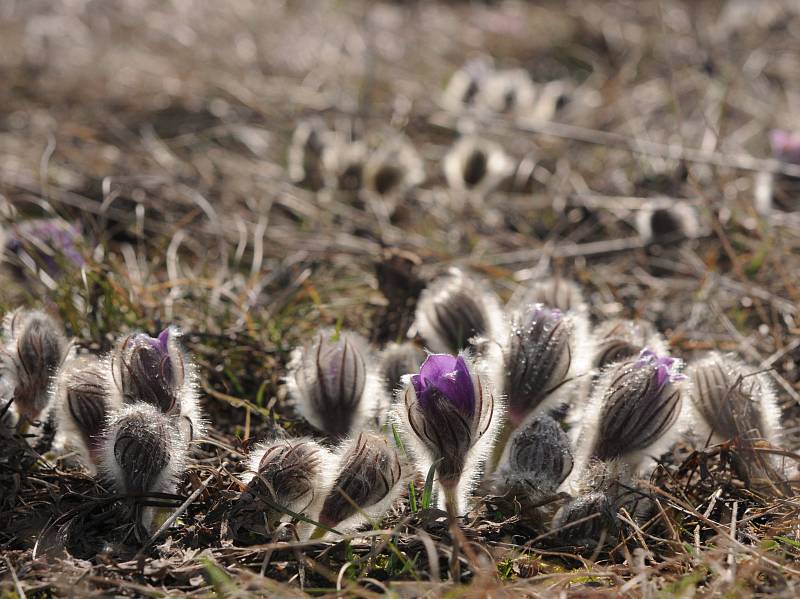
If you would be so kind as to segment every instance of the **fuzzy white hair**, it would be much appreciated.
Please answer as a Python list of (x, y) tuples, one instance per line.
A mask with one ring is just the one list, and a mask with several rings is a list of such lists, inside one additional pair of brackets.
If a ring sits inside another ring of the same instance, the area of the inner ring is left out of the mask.
[[(515, 165), (513, 160), (498, 143), (470, 135), (460, 138), (451, 148), (443, 159), (442, 166), (444, 175), (449, 187), (453, 190), (462, 192), (467, 191), (479, 196), (489, 193), (513, 173)], [(477, 167), (482, 171), (476, 181), (470, 182), (464, 177), (470, 177), (469, 169)], [(473, 161), (478, 160), (478, 165)]]

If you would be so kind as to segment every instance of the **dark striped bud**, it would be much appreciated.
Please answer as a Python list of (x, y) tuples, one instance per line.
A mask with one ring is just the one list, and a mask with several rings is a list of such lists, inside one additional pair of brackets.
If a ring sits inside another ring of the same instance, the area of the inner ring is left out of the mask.
[(653, 325), (645, 321), (637, 321), (614, 319), (599, 324), (594, 331), (595, 343), (594, 364), (595, 368), (603, 368), (614, 363), (638, 356), (646, 346), (658, 354), (666, 353), (666, 343)]
[(409, 342), (399, 344), (393, 343), (388, 345), (383, 351), (381, 369), (387, 391), (393, 395), (395, 391), (402, 387), (402, 377), (406, 375), (418, 372), (420, 367), (426, 356), (424, 351), (414, 344)]

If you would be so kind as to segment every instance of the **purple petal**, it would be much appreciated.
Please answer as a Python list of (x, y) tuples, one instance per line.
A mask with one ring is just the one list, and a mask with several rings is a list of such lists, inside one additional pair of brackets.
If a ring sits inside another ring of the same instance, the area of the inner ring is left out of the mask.
[(420, 374), (411, 376), (411, 382), (424, 410), (428, 407), (434, 396), (442, 396), (453, 404), (463, 413), (471, 417), (475, 414), (475, 394), (471, 374), (463, 357), (457, 357), (446, 354), (431, 354), (427, 358), (420, 369)]
[(769, 132), (769, 138), (773, 156), (778, 159), (787, 162), (796, 164), (800, 163), (800, 135), (783, 130), (775, 129)]

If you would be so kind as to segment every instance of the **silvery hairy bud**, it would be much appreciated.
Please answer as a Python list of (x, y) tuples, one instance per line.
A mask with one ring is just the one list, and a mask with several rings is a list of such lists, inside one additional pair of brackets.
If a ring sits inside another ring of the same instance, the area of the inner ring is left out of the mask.
[(247, 487), (241, 498), (250, 510), (259, 510), (257, 521), (266, 522), (268, 530), (272, 530), (279, 522), (291, 518), (285, 510), (297, 513), (314, 515), (319, 511), (324, 497), (323, 488), (332, 476), (328, 471), (332, 468), (332, 456), (329, 451), (311, 439), (305, 438), (278, 440), (257, 445), (250, 452), (248, 473), (246, 477)]
[(330, 135), (321, 119), (315, 118), (302, 121), (296, 126), (288, 152), (288, 176), (294, 183), (305, 186), (315, 191), (321, 189), (324, 183), (322, 157)]
[(499, 184), (514, 172), (514, 162), (498, 143), (475, 137), (464, 137), (458, 140), (443, 159), (443, 171), (449, 187), (454, 190), (474, 192), (480, 195), (493, 191)]
[[(172, 418), (164, 414), (155, 406), (141, 402), (125, 406), (112, 413), (103, 437), (99, 469), (109, 480), (119, 493), (134, 497), (175, 492), (178, 478), (183, 472), (185, 467), (188, 441)], [(142, 511), (141, 522), (145, 528), (150, 528), (156, 510), (148, 508)]]
[(526, 497), (536, 503), (554, 496), (560, 484), (567, 478), (573, 467), (573, 454), (569, 437), (554, 419), (545, 415), (534, 415), (526, 421), (514, 432), (505, 448), (495, 479), (498, 492), (502, 494), (507, 493), (521, 497)]
[(463, 514), (466, 508), (466, 497), (474, 482), (474, 476), (487, 457), (501, 421), (502, 406), (494, 396), (486, 378), (477, 372), (464, 356), (455, 356), (444, 354), (430, 354), (416, 374), (409, 377), (397, 409), (397, 418), (405, 438), (412, 449), (420, 472), (427, 473), (433, 464), (441, 491), (438, 503), (453, 515)]
[(525, 285), (521, 285), (510, 302), (513, 307), (518, 309), (533, 304), (543, 304), (549, 308), (557, 309), (563, 312), (586, 314), (588, 310), (581, 287), (573, 281), (560, 277), (548, 277)]
[(367, 145), (361, 140), (351, 141), (340, 135), (333, 135), (329, 143), (324, 147), (322, 156), (324, 177), (326, 187), (332, 190), (357, 191), (362, 188), (364, 180), (364, 170), (367, 157)]
[(517, 425), (535, 410), (542, 409), (545, 404), (551, 406), (562, 399), (569, 388), (564, 386), (577, 377), (587, 373), (587, 356), (592, 354), (587, 348), (586, 327), (584, 318), (576, 314), (566, 314), (557, 309), (552, 309), (540, 304), (533, 304), (512, 314), (509, 337), (503, 347), (504, 368), (503, 391), (507, 398), (509, 423)]
[(108, 363), (114, 399), (125, 404), (145, 403), (153, 406), (176, 420), (189, 442), (203, 434), (204, 423), (197, 395), (195, 366), (190, 358), (181, 348), (179, 340), (181, 333), (176, 327), (168, 327), (156, 337), (151, 337), (145, 333), (130, 334), (120, 339), (111, 354)]
[(603, 368), (607, 366), (639, 355), (644, 348), (648, 347), (655, 353), (660, 355), (667, 352), (667, 343), (651, 323), (644, 321), (637, 321), (618, 319), (613, 319), (601, 323), (594, 329), (595, 347), (593, 362), (594, 368)]
[(455, 353), (470, 346), (477, 336), (493, 340), (501, 339), (504, 327), (498, 299), (485, 282), (471, 277), (457, 269), (451, 269), (445, 274), (436, 279), (424, 289), (417, 304), (414, 327), (423, 338), (428, 349), (435, 352), (446, 352)]
[(590, 402), (580, 440), (580, 464), (584, 470), (592, 460), (621, 460), (633, 473), (646, 455), (657, 456), (670, 445), (679, 429), (676, 425), (681, 415), (682, 403), (682, 388), (680, 382), (687, 377), (679, 374), (680, 360), (668, 357), (660, 357), (649, 350), (643, 350), (639, 357), (612, 366), (601, 375)]
[(0, 370), (2, 377), (13, 390), (13, 398), (17, 413), (23, 419), (32, 422), (41, 416), (50, 401), (50, 388), (59, 368), (68, 355), (70, 348), (62, 327), (50, 316), (39, 310), (25, 310), (19, 309), (6, 316), (4, 323), (4, 345), (0, 359)]
[(365, 167), (365, 186), (368, 191), (378, 197), (399, 197), (409, 190), (421, 184), (425, 178), (424, 165), (417, 152), (408, 140), (403, 138), (397, 138), (384, 143), (367, 159)]
[(659, 202), (650, 202), (636, 212), (635, 224), (640, 236), (645, 243), (664, 242), (671, 242), (698, 237), (699, 231), (698, 217), (693, 207), (683, 202), (675, 202), (670, 205), (666, 206)]
[(766, 372), (755, 373), (735, 356), (713, 352), (689, 366), (690, 395), (697, 422), (703, 429), (695, 432), (704, 443), (710, 435), (714, 441), (720, 442), (735, 438), (744, 439), (764, 439), (775, 443), (780, 435), (780, 411), (776, 403), (774, 389)]
[(299, 413), (314, 427), (332, 437), (343, 437), (362, 426), (371, 418), (375, 417), (377, 408), (384, 403), (384, 394), (376, 368), (372, 363), (368, 344), (364, 338), (353, 332), (335, 332), (331, 330), (323, 330), (302, 347), (294, 349), (286, 381), (290, 394), (296, 403)]
[(551, 527), (557, 541), (573, 546), (595, 547), (605, 538), (616, 537), (618, 529), (618, 521), (612, 500), (604, 492), (593, 492), (588, 494), (576, 497), (560, 508), (553, 520)]
[(409, 342), (403, 343), (391, 343), (383, 350), (381, 360), (381, 370), (386, 389), (389, 394), (394, 396), (395, 392), (402, 387), (402, 376), (418, 372), (426, 356), (425, 352), (413, 343)]
[(359, 435), (346, 441), (338, 451), (338, 460), (337, 475), (325, 497), (317, 521), (329, 528), (335, 528), (341, 532), (354, 529), (367, 520), (376, 520), (382, 517), (403, 490), (403, 468), (397, 451), (384, 437), (370, 433), (360, 433)]
[(442, 97), (442, 104), (446, 109), (457, 112), (474, 107), (482, 89), (493, 72), (491, 65), (484, 60), (472, 60), (455, 72), (449, 81)]
[(106, 424), (112, 410), (121, 406), (115, 403), (107, 382), (107, 376), (104, 370), (106, 364), (92, 356), (82, 356), (67, 360), (55, 380), (54, 395), (60, 443), (77, 451), (84, 466), (93, 473), (101, 459), (101, 452)]
[(506, 69), (492, 72), (487, 78), (476, 99), (479, 108), (485, 108), (493, 112), (511, 114), (525, 114), (530, 112), (533, 108), (537, 95), (536, 87), (527, 72), (522, 69)]

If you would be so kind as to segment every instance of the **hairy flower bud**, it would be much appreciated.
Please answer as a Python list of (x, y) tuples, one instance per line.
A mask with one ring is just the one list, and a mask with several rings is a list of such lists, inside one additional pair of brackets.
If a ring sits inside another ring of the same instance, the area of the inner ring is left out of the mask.
[(594, 391), (586, 417), (580, 440), (580, 472), (588, 468), (592, 460), (621, 460), (633, 473), (647, 455), (659, 455), (672, 441), (677, 430), (676, 424), (681, 414), (682, 404), (682, 389), (679, 381), (687, 378), (677, 372), (681, 362), (671, 357), (659, 357), (650, 350), (643, 350), (639, 357), (614, 365), (603, 373)]
[(507, 398), (509, 421), (517, 425), (546, 401), (549, 406), (560, 397), (556, 392), (574, 377), (585, 373), (576, 370), (585, 367), (585, 360), (578, 355), (585, 351), (579, 344), (580, 325), (576, 324), (576, 317), (563, 314), (559, 309), (551, 309), (541, 304), (535, 304), (512, 315), (509, 338), (503, 348), (504, 360), (504, 392)]
[(398, 421), (417, 459), (420, 470), (426, 473), (433, 464), (438, 475), (438, 482), (443, 492), (440, 498), (440, 505), (463, 514), (466, 495), (473, 482), (472, 478), (480, 465), (486, 458), (501, 419), (501, 409), (483, 377), (472, 369), (464, 357), (444, 354), (432, 354), (427, 357), (418, 374), (408, 377), (402, 403), (397, 408)]
[(392, 396), (402, 385), (402, 377), (418, 371), (426, 356), (425, 352), (411, 342), (391, 343), (382, 351), (381, 370), (386, 389)]
[(333, 190), (358, 191), (362, 187), (364, 180), (364, 171), (367, 154), (367, 145), (362, 141), (350, 141), (339, 135), (331, 137), (331, 141), (324, 147), (322, 156), (323, 162), (324, 176), (326, 187)]
[(555, 420), (545, 415), (534, 415), (525, 422), (514, 432), (505, 449), (495, 479), (498, 492), (527, 496), (535, 502), (545, 499), (554, 495), (557, 489), (573, 469), (573, 455), (569, 437)]
[(579, 285), (573, 281), (560, 277), (549, 277), (525, 286), (520, 286), (519, 290), (509, 303), (516, 309), (524, 308), (532, 304), (542, 304), (551, 309), (557, 309), (563, 312), (584, 313), (588, 312), (588, 308), (584, 299), (583, 293)]
[(257, 445), (250, 453), (248, 473), (245, 480), (247, 487), (240, 500), (240, 508), (256, 513), (255, 522), (266, 522), (269, 532), (281, 521), (289, 518), (284, 510), (312, 515), (319, 511), (324, 495), (322, 491), (331, 475), (325, 470), (330, 470), (332, 458), (330, 452), (311, 439), (305, 438), (278, 440)]
[(651, 323), (644, 321), (636, 321), (617, 319), (611, 319), (600, 324), (594, 329), (595, 347), (593, 366), (597, 368), (603, 368), (607, 366), (639, 355), (644, 348), (648, 347), (655, 353), (660, 355), (667, 352), (667, 343)]
[(694, 209), (684, 202), (675, 202), (669, 206), (664, 206), (659, 203), (651, 202), (636, 212), (635, 224), (640, 236), (645, 243), (678, 241), (687, 238), (691, 239), (697, 237), (699, 233), (698, 219)]
[(361, 433), (356, 437), (350, 439), (339, 449), (337, 475), (323, 502), (318, 519), (320, 523), (330, 528), (336, 528), (340, 530), (355, 528), (363, 522), (364, 518), (375, 520), (382, 516), (402, 491), (403, 470), (397, 450), (383, 437), (370, 433)]
[(458, 111), (475, 106), (478, 97), (486, 82), (493, 72), (491, 65), (483, 60), (472, 60), (455, 72), (449, 81), (442, 97), (442, 103), (447, 110)]
[(105, 364), (95, 357), (81, 356), (67, 361), (56, 378), (54, 390), (54, 399), (58, 421), (59, 443), (77, 450), (83, 464), (93, 473), (100, 460), (106, 423), (112, 409), (119, 407), (114, 400), (107, 383), (107, 378), (104, 370)]
[(374, 417), (377, 407), (383, 403), (383, 391), (375, 368), (371, 362), (367, 342), (358, 334), (351, 332), (335, 333), (329, 330), (324, 330), (315, 336), (309, 343), (293, 352), (286, 381), (291, 395), (295, 401), (299, 412), (312, 426), (333, 437), (343, 437), (364, 424), (368, 419)]
[(551, 525), (551, 530), (556, 533), (555, 538), (560, 542), (574, 546), (584, 546), (593, 547), (599, 544), (604, 535), (616, 536), (618, 529), (618, 521), (612, 500), (603, 492), (593, 492), (588, 494), (576, 497), (560, 508), (556, 514)]
[(403, 138), (397, 138), (384, 143), (367, 159), (365, 167), (365, 188), (375, 195), (382, 198), (399, 196), (422, 183), (425, 177), (424, 167), (421, 159), (414, 148), (408, 140)]
[(501, 182), (512, 174), (514, 169), (513, 161), (497, 143), (474, 137), (464, 137), (458, 140), (443, 160), (443, 171), (448, 184), (451, 189), (461, 191), (470, 191), (480, 194), (485, 194), (495, 189)]
[[(119, 493), (136, 498), (159, 493), (175, 493), (178, 477), (184, 472), (188, 441), (173, 419), (163, 413), (155, 406), (140, 402), (135, 404), (124, 406), (112, 413), (103, 437), (99, 469)], [(144, 528), (150, 528), (156, 512), (156, 508), (148, 507), (141, 511), (140, 519)]]
[(43, 413), (50, 400), (50, 387), (57, 372), (69, 351), (69, 344), (61, 326), (50, 316), (41, 311), (20, 309), (9, 314), (4, 321), (4, 335), (5, 345), (0, 356), (0, 372), (13, 390), (14, 403), (18, 414), (29, 421), (34, 421)]
[(780, 412), (776, 404), (774, 389), (766, 373), (748, 373), (748, 367), (734, 356), (713, 352), (688, 367), (688, 374), (691, 384), (689, 393), (699, 425), (705, 425), (705, 429), (695, 433), (704, 437), (701, 441), (705, 442), (709, 434), (716, 441), (723, 441), (734, 438), (745, 439), (764, 439), (775, 442), (780, 433)]
[(424, 339), (428, 348), (435, 352), (448, 352), (455, 353), (470, 346), (472, 340), (479, 336), (493, 341), (501, 338), (504, 328), (498, 299), (488, 286), (456, 269), (452, 269), (444, 275), (433, 281), (422, 293), (417, 304), (415, 319), (415, 328)]
[(129, 335), (119, 340), (110, 357), (108, 367), (116, 400), (129, 405), (141, 402), (154, 406), (163, 413), (180, 420), (179, 425), (185, 432), (189, 441), (202, 435), (204, 424), (197, 397), (195, 367), (191, 360), (183, 351), (179, 343), (180, 331), (174, 327), (168, 327), (155, 338), (143, 333)]

